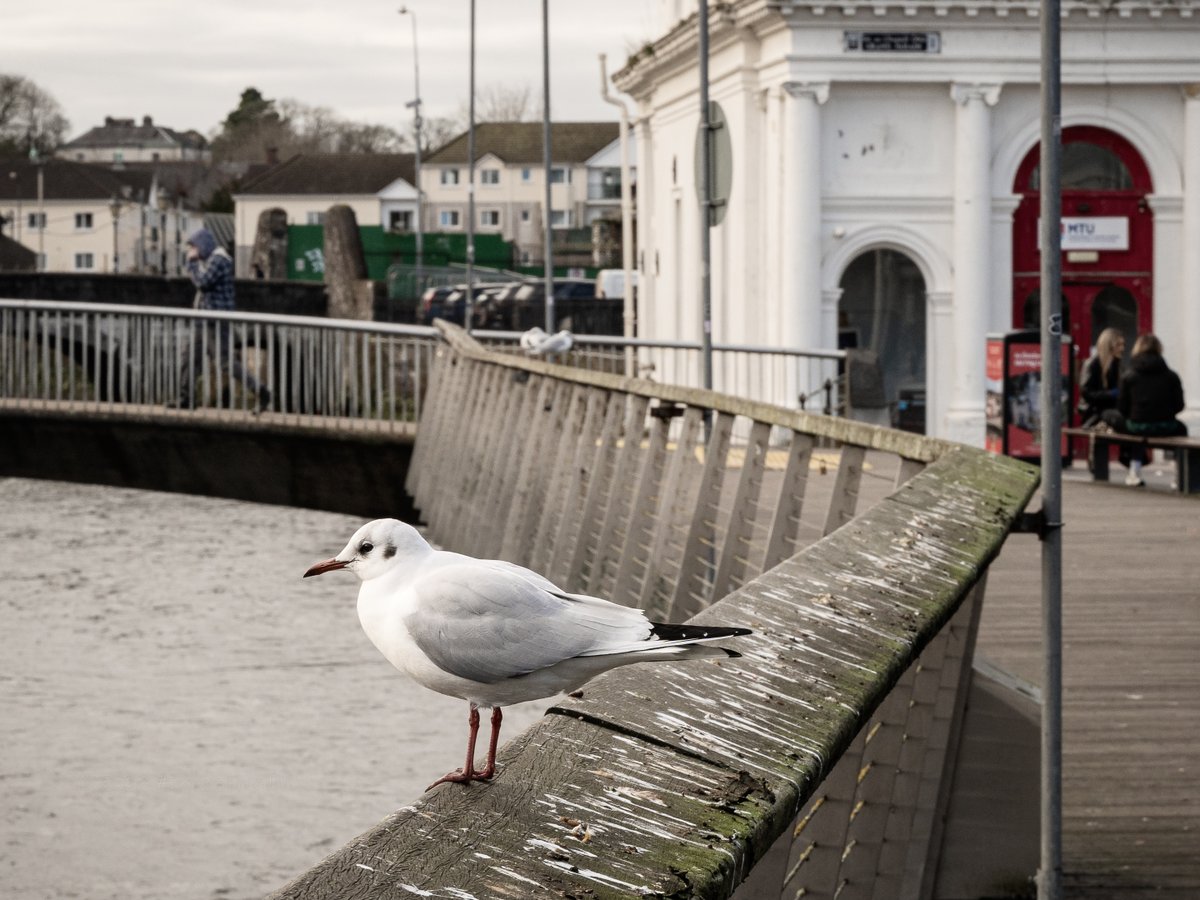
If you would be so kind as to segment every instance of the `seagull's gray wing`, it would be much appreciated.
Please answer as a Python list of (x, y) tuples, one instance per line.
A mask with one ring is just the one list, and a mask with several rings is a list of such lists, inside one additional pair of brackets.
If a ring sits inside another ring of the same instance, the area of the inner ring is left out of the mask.
[(417, 600), (414, 610), (403, 621), (416, 644), (439, 668), (457, 676), (488, 684), (557, 664), (566, 659), (648, 639), (652, 627), (640, 611), (591, 597), (561, 593), (551, 582), (517, 565), (465, 559), (461, 562), (440, 566), (409, 585)]

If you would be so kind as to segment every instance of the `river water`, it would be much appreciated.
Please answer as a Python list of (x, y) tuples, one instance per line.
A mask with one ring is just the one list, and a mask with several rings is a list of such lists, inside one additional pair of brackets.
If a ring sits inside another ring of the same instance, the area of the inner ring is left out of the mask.
[[(0, 728), (0, 897), (157, 899), (261, 897), (420, 794), (426, 784), (463, 762), (467, 704), (414, 686), (379, 656), (360, 629), (355, 610), (356, 579), (341, 572), (302, 581), (306, 567), (339, 551), (362, 520), (344, 515), (182, 495), (17, 479), (0, 479)], [(550, 700), (505, 711), (505, 736), (512, 737), (535, 720)]]

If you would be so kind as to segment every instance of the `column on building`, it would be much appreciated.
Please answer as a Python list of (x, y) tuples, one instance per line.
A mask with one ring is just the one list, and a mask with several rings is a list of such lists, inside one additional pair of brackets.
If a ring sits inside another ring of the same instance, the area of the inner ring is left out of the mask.
[(999, 100), (1000, 85), (955, 83), (951, 85), (951, 96), (956, 105), (954, 192), (954, 292), (953, 311), (955, 348), (952, 373), (940, 373), (939, 378), (951, 374), (952, 390), (943, 435), (948, 438), (981, 447), (984, 439), (985, 341), (990, 303), (990, 262), (993, 251), (990, 239), (991, 210), (990, 193), (991, 109)]
[(1182, 340), (1173, 343), (1183, 349), (1177, 362), (1184, 389), (1186, 408), (1181, 418), (1187, 423), (1191, 434), (1200, 434), (1200, 254), (1194, 251), (1200, 247), (1200, 83), (1184, 87), (1183, 220), (1182, 246), (1189, 249), (1181, 254), (1183, 270), (1181, 276)]
[[(822, 299), (821, 256), (821, 154), (820, 107), (829, 97), (829, 81), (814, 82), (789, 82), (783, 85), (785, 93), (784, 192), (782, 289), (784, 346), (801, 349), (818, 349), (828, 346), (821, 331)], [(820, 372), (802, 363), (789, 374), (787, 403), (794, 404), (798, 395), (813, 390), (820, 382)]]

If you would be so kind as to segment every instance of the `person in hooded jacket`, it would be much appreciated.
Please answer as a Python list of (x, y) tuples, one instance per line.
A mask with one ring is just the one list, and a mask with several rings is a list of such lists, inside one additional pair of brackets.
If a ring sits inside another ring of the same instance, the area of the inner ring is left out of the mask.
[[(252, 374), (244, 368), (240, 354), (233, 353), (230, 323), (223, 321), (195, 328), (192, 350), (182, 367), (179, 406), (187, 408), (192, 407), (192, 392), (196, 381), (203, 371), (207, 357), (213, 359), (219, 373), (228, 366), (233, 376), (242, 382), (254, 402), (253, 411), (258, 412), (270, 405), (270, 393), (266, 387), (259, 384)], [(187, 238), (186, 266), (188, 275), (197, 289), (193, 305), (196, 309), (226, 311), (235, 310), (233, 260), (208, 229), (202, 227)]]
[[(1116, 409), (1104, 412), (1104, 420), (1116, 430), (1133, 435), (1151, 437), (1184, 436), (1188, 434), (1186, 425), (1174, 417), (1185, 407), (1181, 379), (1165, 363), (1161, 341), (1152, 334), (1143, 334), (1137, 338), (1127, 367), (1120, 379)], [(1126, 485), (1142, 487), (1141, 468), (1146, 461), (1146, 450), (1132, 447)]]

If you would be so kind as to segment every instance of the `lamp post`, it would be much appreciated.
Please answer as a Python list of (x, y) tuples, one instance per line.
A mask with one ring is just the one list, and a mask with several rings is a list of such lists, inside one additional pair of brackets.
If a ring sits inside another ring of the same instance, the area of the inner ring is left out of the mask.
[(545, 300), (545, 331), (552, 334), (555, 330), (553, 258), (552, 243), (552, 190), (551, 186), (552, 156), (550, 101), (549, 30), (548, 0), (543, 0), (542, 5), (543, 79), (543, 155), (545, 179), (544, 192), (545, 217), (544, 222), (544, 264)]
[(414, 175), (416, 183), (417, 199), (415, 242), (416, 269), (415, 274), (416, 291), (419, 296), (423, 288), (423, 190), (421, 181), (422, 125), (417, 34), (417, 20), (415, 11), (403, 5), (398, 11), (400, 15), (410, 15), (412, 24), (413, 62), (414, 68), (414, 99), (405, 105), (412, 108), (414, 113), (415, 156), (414, 163)]
[(113, 232), (113, 274), (119, 273), (118, 226), (121, 210), (121, 201), (114, 195), (110, 202), (109, 207), (112, 218)]
[(470, 0), (470, 20), (468, 140), (468, 193), (466, 265), (467, 287), (464, 304), (464, 326), (469, 332), (472, 323), (474, 290), (475, 234), (475, 62), (475, 39), (476, 5), (475, 0)]

